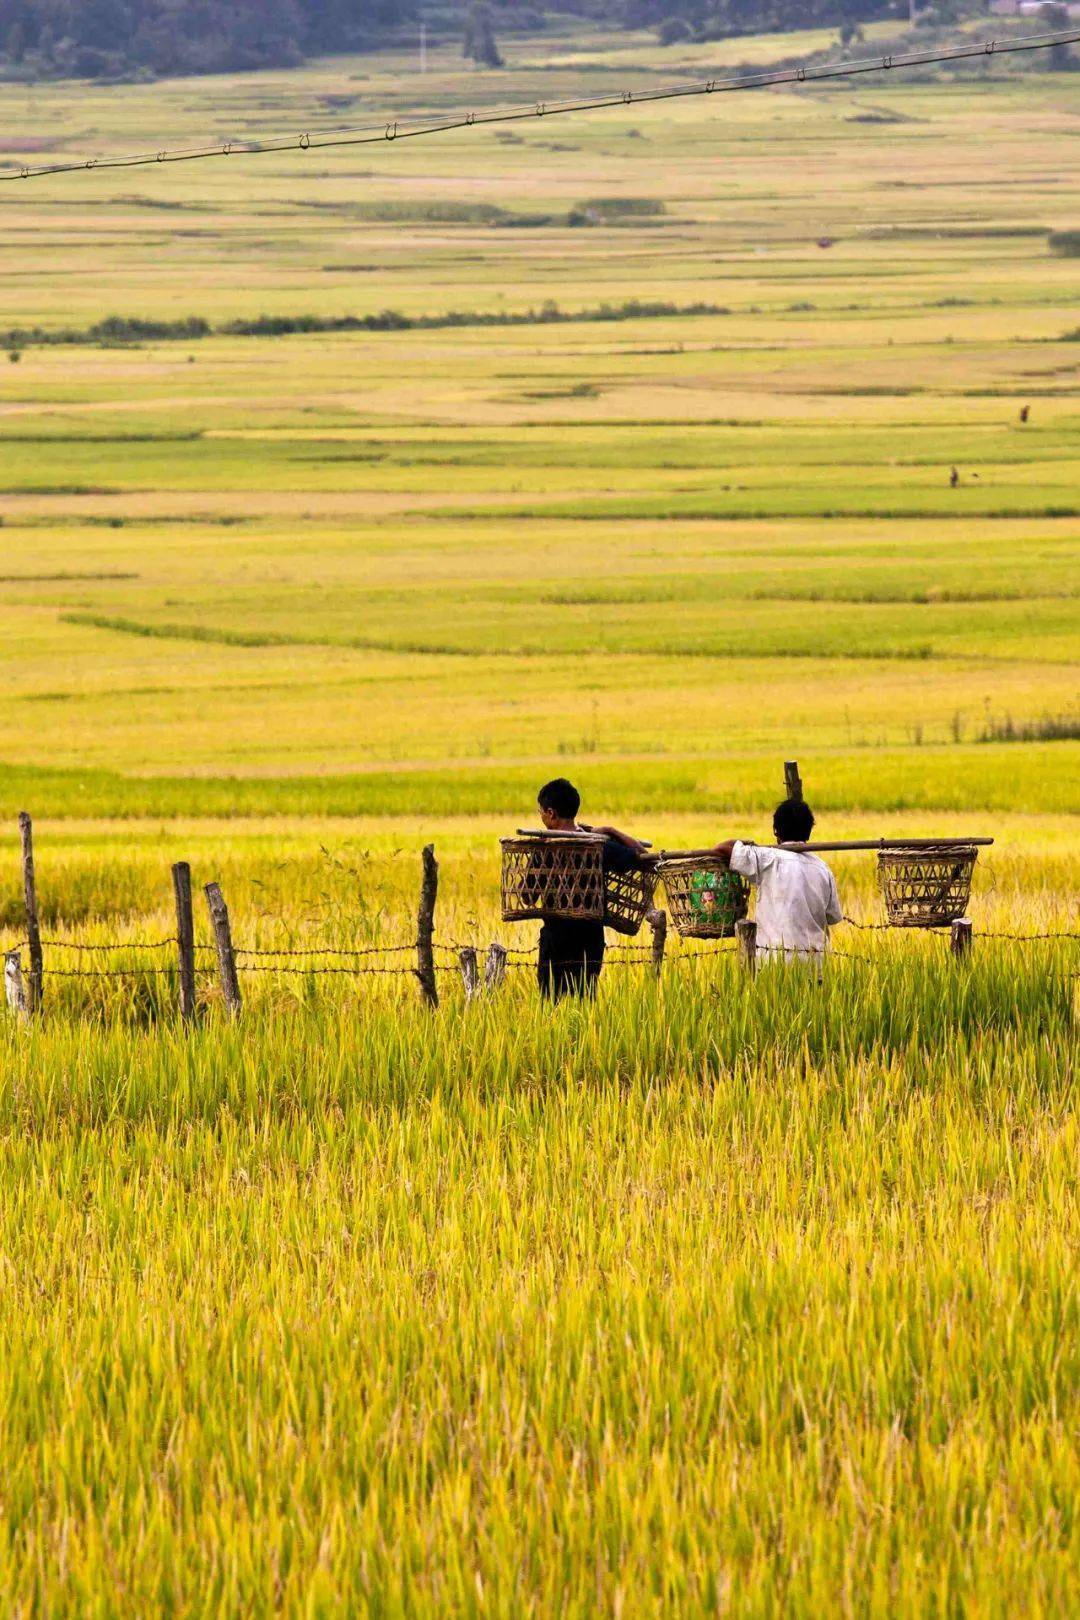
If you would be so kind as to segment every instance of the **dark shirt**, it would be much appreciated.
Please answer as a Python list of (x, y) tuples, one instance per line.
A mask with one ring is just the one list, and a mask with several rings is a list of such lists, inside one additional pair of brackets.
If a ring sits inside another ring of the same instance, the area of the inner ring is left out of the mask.
[[(542, 993), (552, 995), (557, 999), (566, 994), (585, 994), (591, 991), (602, 967), (605, 948), (604, 924), (602, 920), (586, 920), (570, 918), (549, 918), (542, 923), (539, 945), (539, 982)], [(626, 872), (638, 866), (638, 858), (630, 848), (619, 840), (607, 838), (602, 853), (603, 872)]]

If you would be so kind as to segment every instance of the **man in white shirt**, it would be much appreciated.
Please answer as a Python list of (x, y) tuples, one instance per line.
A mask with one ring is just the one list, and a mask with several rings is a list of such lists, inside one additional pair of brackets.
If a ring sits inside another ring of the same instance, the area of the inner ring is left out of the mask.
[[(737, 872), (758, 888), (756, 912), (758, 952), (776, 957), (821, 959), (829, 947), (829, 928), (844, 919), (834, 878), (830, 868), (817, 856), (799, 851), (758, 845), (730, 839), (717, 845), (716, 852)], [(785, 800), (776, 808), (772, 823), (777, 844), (802, 843), (810, 838), (815, 819), (808, 805), (800, 800)]]

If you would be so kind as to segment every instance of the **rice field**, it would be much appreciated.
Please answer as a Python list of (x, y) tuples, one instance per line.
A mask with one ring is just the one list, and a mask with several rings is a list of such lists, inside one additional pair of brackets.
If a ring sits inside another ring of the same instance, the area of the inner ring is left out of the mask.
[[(173, 980), (50, 979), (48, 966), (155, 967), (172, 954), (46, 950), (46, 1015), (29, 1034), (3, 1030), (4, 1248), (2, 1585), (21, 1613), (686, 1613), (1065, 1613), (1077, 1599), (1075, 945), (983, 938), (1022, 919), (1027, 930), (1067, 928), (1074, 846), (1055, 859), (992, 858), (972, 906), (980, 933), (970, 966), (954, 963), (943, 939), (843, 930), (825, 979), (767, 968), (750, 984), (725, 948), (699, 958), (673, 945), (659, 985), (638, 962), (612, 958), (596, 1008), (541, 1009), (526, 965), (497, 993), (466, 1006), (451, 953), (439, 953), (440, 1011), (423, 1011), (409, 978), (242, 974), (245, 1012), (230, 1025), (201, 954), (199, 1027), (180, 1032)], [(170, 827), (168, 842), (223, 879), (241, 945), (309, 950), (315, 968), (324, 944), (397, 944), (418, 877), (413, 830), (331, 827), (326, 853), (314, 854), (310, 828)], [(135, 911), (167, 886), (161, 833), (105, 853), (83, 829), (38, 840), (47, 937), (84, 943), (164, 937), (169, 909)], [(438, 938), (485, 942), (493, 931), (494, 837), (468, 823), (445, 828)], [(870, 869), (851, 856), (840, 869), (845, 908), (867, 921), (879, 916)]]
[[(1048, 239), (1080, 223), (1074, 84), (997, 64), (983, 75), (683, 102), (419, 143), (0, 187), (0, 774), (0, 948), (23, 935), (16, 811), (33, 811), (45, 952), (45, 1006), (28, 1028), (0, 1021), (0, 1591), (12, 1615), (1064, 1615), (1080, 1606), (1077, 1116), (1078, 627), (1077, 268)], [(586, 814), (679, 849), (737, 833), (762, 839), (793, 755), (827, 837), (987, 833), (971, 896), (975, 949), (958, 963), (943, 936), (858, 928), (883, 920), (872, 856), (836, 857), (847, 923), (824, 975), (740, 970), (727, 946), (699, 956), (672, 937), (659, 982), (633, 955), (612, 955), (595, 1006), (541, 1007), (528, 964), (536, 930), (498, 920), (498, 836), (530, 821), (538, 783), (566, 772), (583, 786)], [(0, 85), (0, 161), (391, 116), (712, 71), (823, 48), (823, 34), (655, 50), (645, 36), (560, 33), (507, 42), (504, 74), (471, 73), (437, 50), (424, 82), (401, 53), (236, 78), (106, 87)], [(349, 947), (380, 968), (409, 966), (423, 843), (440, 856), (438, 1014), (406, 973), (322, 973)], [(169, 864), (191, 860), (200, 964), (196, 1028), (179, 1025)], [(220, 880), (241, 949), (303, 954), (241, 958), (242, 1018), (224, 1015), (200, 887)], [(455, 948), (500, 939), (518, 952), (499, 991), (466, 1004)], [(386, 328), (242, 334), (235, 325), (380, 317)]]

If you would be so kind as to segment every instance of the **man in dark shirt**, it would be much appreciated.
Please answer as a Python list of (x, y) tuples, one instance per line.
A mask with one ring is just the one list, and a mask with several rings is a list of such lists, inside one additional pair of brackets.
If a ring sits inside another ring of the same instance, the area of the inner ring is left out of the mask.
[[(539, 944), (538, 981), (541, 995), (557, 1001), (568, 995), (582, 997), (594, 994), (605, 954), (604, 922), (566, 918), (550, 918), (542, 923)], [(537, 797), (542, 822), (547, 831), (592, 831), (606, 837), (602, 857), (604, 871), (626, 872), (637, 866), (647, 846), (612, 827), (587, 827), (577, 821), (581, 796), (569, 781), (561, 777), (544, 785)]]

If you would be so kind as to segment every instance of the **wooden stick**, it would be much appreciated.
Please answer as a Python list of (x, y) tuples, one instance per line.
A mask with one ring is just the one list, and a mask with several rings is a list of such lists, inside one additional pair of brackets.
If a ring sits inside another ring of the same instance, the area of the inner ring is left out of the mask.
[(485, 994), (494, 993), (504, 982), (507, 958), (507, 948), (498, 942), (493, 942), (488, 949), (485, 962), (484, 988)]
[(951, 951), (954, 957), (961, 959), (968, 957), (971, 951), (973, 938), (973, 924), (969, 918), (960, 918), (953, 921), (951, 925)]
[(651, 957), (653, 971), (658, 980), (661, 976), (665, 954), (667, 931), (667, 913), (662, 909), (653, 909), (645, 916), (652, 932)]
[[(799, 853), (809, 853), (831, 851), (873, 851), (903, 849), (939, 849), (950, 850), (962, 845), (985, 847), (995, 844), (993, 837), (947, 837), (943, 838), (891, 838), (872, 840), (817, 842), (787, 842), (769, 846)], [(701, 858), (716, 855), (715, 847), (682, 851), (663, 850), (658, 858), (662, 861)], [(738, 840), (753, 847), (758, 847), (753, 840)]]
[(37, 1013), (41, 1008), (43, 997), (43, 959), (36, 892), (32, 822), (30, 815), (22, 810), (18, 818), (21, 837), (27, 940), (30, 963), (28, 987), (28, 1006), (31, 1014)]
[(18, 950), (6, 952), (5, 959), (4, 979), (7, 1004), (20, 1024), (25, 1024), (30, 1016), (25, 985), (21, 969), (21, 956)]
[(177, 862), (172, 867), (172, 875), (176, 913), (179, 980), (179, 1002), (181, 1018), (186, 1024), (194, 1021), (196, 1006), (195, 958), (192, 901), (191, 870), (188, 862)]
[(785, 789), (788, 800), (803, 801), (803, 789), (797, 761), (785, 761), (784, 768)]
[(475, 947), (467, 946), (460, 949), (458, 953), (459, 968), (464, 986), (466, 1002), (471, 1002), (478, 992), (479, 984), (477, 953)]
[(744, 919), (736, 922), (737, 953), (740, 965), (753, 976), (756, 970), (756, 941), (757, 925), (755, 920)]
[(206, 884), (204, 891), (215, 937), (221, 985), (227, 1011), (232, 1018), (238, 1016), (242, 1008), (242, 1000), (237, 973), (228, 912), (220, 887), (217, 883)]
[(835, 841), (811, 842), (805, 843), (789, 842), (776, 846), (797, 852), (908, 849), (953, 849), (960, 845), (989, 846), (994, 843), (993, 837), (976, 837), (966, 838), (955, 837), (937, 838), (886, 838), (874, 840)]
[[(582, 828), (576, 831), (572, 831), (561, 829), (527, 829), (517, 828), (517, 836), (532, 837), (555, 840), (566, 839), (587, 839), (607, 841), (606, 835), (590, 829)], [(641, 840), (641, 847), (646, 850), (652, 849), (650, 841)]]
[(422, 851), (423, 873), (418, 913), (417, 950), (417, 975), (423, 1000), (433, 1010), (438, 1008), (439, 1000), (433, 952), (434, 913), (438, 887), (438, 865), (435, 857), (433, 844), (428, 844)]

